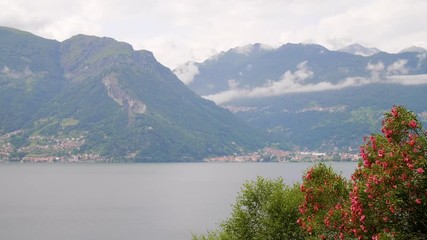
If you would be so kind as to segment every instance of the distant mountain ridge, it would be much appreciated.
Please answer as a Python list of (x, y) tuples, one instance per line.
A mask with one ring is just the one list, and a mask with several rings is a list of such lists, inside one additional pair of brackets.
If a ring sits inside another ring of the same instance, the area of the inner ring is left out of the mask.
[(420, 47), (414, 46), (412, 46), (401, 50), (399, 53), (412, 52), (419, 53), (423, 54), (421, 53), (426, 53), (427, 51), (426, 49)]
[(367, 56), (372, 56), (382, 51), (376, 48), (367, 48), (357, 43), (355, 43), (340, 49), (337, 51), (349, 53), (354, 55)]
[(131, 45), (110, 38), (81, 35), (75, 36), (62, 42), (42, 38), (29, 33), (0, 26), (0, 101), (2, 105), (0, 109), (0, 146), (3, 146), (0, 157), (12, 160), (52, 160), (135, 161), (201, 161), (204, 157), (232, 154), (248, 150), (255, 150), (263, 146), (265, 140), (231, 113), (200, 97), (188, 89), (169, 69), (158, 63), (151, 52), (143, 50), (135, 51)]
[(320, 45), (312, 44), (296, 44), (288, 43), (276, 48), (261, 48), (262, 44), (234, 48), (216, 55), (200, 63), (188, 63), (174, 70), (177, 76), (187, 75), (187, 85), (197, 93), (232, 111), (250, 125), (263, 129), (276, 139), (278, 143), (293, 143), (295, 147), (328, 151), (355, 149), (361, 144), (361, 136), (379, 131), (382, 114), (394, 105), (404, 105), (421, 115), (423, 122), (427, 120), (427, 104), (424, 100), (427, 96), (427, 53), (417, 51), (410, 51), (394, 54), (373, 50), (373, 55), (365, 56), (339, 51), (332, 51)]
[[(263, 48), (261, 44), (256, 44), (249, 46), (234, 48), (216, 55), (201, 63), (188, 63), (174, 70), (178, 77), (185, 74), (193, 76), (187, 85), (201, 95), (215, 94), (229, 89), (229, 79), (235, 83), (239, 83), (246, 87), (251, 88), (265, 84), (267, 80), (278, 81), (287, 71), (296, 72), (300, 63), (305, 63), (313, 75), (304, 79), (305, 83), (329, 82), (336, 83), (350, 77), (368, 78), (373, 74), (378, 74), (382, 76), (401, 75), (418, 75), (427, 73), (424, 53), (408, 52), (393, 54), (379, 52), (369, 57), (345, 53), (340, 51), (331, 51), (320, 45), (312, 44), (297, 44), (287, 43), (275, 49), (271, 48)], [(244, 53), (240, 49), (247, 49)]]

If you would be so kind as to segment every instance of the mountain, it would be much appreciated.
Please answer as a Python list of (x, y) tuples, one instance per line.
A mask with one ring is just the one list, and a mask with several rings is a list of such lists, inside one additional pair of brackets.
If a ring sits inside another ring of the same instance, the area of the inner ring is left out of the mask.
[(340, 49), (337, 51), (349, 53), (354, 55), (367, 56), (372, 56), (382, 51), (376, 48), (367, 48), (357, 43), (355, 43)]
[(173, 71), (180, 77), (183, 73), (194, 78), (187, 80), (187, 85), (197, 93), (232, 111), (251, 126), (263, 129), (282, 147), (328, 151), (355, 149), (362, 144), (362, 137), (373, 132), (379, 132), (382, 114), (394, 105), (404, 105), (418, 113), (423, 120), (427, 121), (427, 59), (425, 53), (409, 52), (394, 54), (380, 52), (371, 56), (361, 56), (338, 51), (331, 51), (322, 46), (314, 44), (294, 44), (288, 43), (276, 48), (265, 48), (261, 43), (248, 46), (232, 49), (218, 54), (200, 63), (188, 63)]
[(237, 153), (262, 147), (264, 139), (231, 113), (200, 97), (186, 87), (169, 69), (158, 63), (151, 52), (143, 50), (135, 51), (131, 45), (110, 38), (78, 35), (62, 42), (42, 38), (20, 30), (0, 27), (0, 103), (0, 135), (1, 157), (11, 160), (44, 160), (48, 159), (61, 160), (138, 161), (200, 161), (205, 157)]
[(401, 50), (399, 53), (413, 52), (418, 53), (427, 53), (427, 50), (423, 48), (415, 46), (411, 46), (413, 47), (409, 47)]

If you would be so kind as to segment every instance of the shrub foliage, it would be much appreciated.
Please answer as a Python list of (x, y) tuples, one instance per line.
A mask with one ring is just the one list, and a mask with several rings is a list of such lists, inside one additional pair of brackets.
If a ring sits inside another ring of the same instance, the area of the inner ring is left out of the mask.
[(364, 143), (360, 148), (360, 160), (359, 165), (348, 181), (334, 172), (332, 168), (320, 163), (307, 170), (303, 177), (302, 184), (291, 187), (284, 186), (282, 179), (270, 180), (259, 178), (254, 182), (249, 182), (244, 185), (235, 205), (231, 217), (221, 224), (221, 229), (210, 233), (206, 236), (194, 237), (194, 239), (370, 239), (427, 239), (427, 172), (427, 134), (414, 113), (400, 106), (395, 106), (386, 114), (382, 123), (382, 134), (374, 134), (364, 138)]

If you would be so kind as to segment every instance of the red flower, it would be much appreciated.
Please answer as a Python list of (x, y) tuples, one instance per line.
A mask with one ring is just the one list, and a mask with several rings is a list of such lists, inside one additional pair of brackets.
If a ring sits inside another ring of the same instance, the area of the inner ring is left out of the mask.
[(312, 176), (311, 175), (313, 171), (313, 168), (311, 168), (307, 173), (305, 177), (305, 179), (310, 180)]
[(423, 168), (418, 168), (417, 171), (419, 174), (425, 173), (424, 172)]
[(324, 220), (324, 224), (329, 227), (330, 225), (330, 220), (327, 216)]
[(415, 128), (417, 127), (417, 124), (415, 120), (411, 120), (408, 125), (410, 126), (408, 127)]
[(313, 205), (315, 206), (313, 208), (315, 212), (316, 210), (316, 213), (319, 209), (319, 205), (317, 203)]
[(391, 111), (391, 112), (394, 117), (398, 117), (398, 112), (396, 107), (394, 106)]
[(384, 149), (383, 151), (382, 149), (378, 151), (378, 156), (382, 158), (383, 156), (384, 158)]
[(414, 201), (418, 204), (421, 204), (421, 199), (418, 198)]

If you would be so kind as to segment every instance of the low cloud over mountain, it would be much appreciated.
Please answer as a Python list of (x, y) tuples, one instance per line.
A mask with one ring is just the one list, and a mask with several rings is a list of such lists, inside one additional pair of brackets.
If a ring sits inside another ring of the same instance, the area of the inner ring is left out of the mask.
[(305, 83), (305, 80), (314, 77), (314, 72), (310, 70), (307, 61), (302, 62), (297, 65), (295, 71), (286, 71), (279, 80), (268, 80), (261, 86), (253, 88), (243, 88), (239, 86), (239, 82), (235, 80), (228, 80), (233, 83), (228, 90), (213, 94), (204, 96), (203, 97), (221, 105), (232, 101), (242, 99), (278, 96), (286, 94), (316, 92), (323, 91), (336, 90), (375, 83), (391, 83), (405, 85), (410, 85), (427, 84), (427, 74), (417, 75), (406, 75), (409, 71), (405, 65), (409, 61), (401, 59), (387, 66), (380, 61), (374, 64), (369, 62), (365, 69), (370, 73), (370, 77), (348, 77), (335, 83), (325, 81), (314, 83)]
[(185, 64), (184, 64), (173, 70), (174, 74), (185, 84), (187, 84), (191, 83), (196, 75), (200, 73), (199, 72), (198, 68), (195, 64), (194, 62), (189, 62)]
[(427, 110), (427, 71), (427, 58), (425, 52), (413, 51), (392, 54), (378, 51), (369, 56), (363, 56), (337, 51), (331, 51), (322, 46), (314, 44), (293, 44), (289, 43), (276, 48), (267, 50), (257, 47), (262, 44), (255, 44), (251, 47), (234, 48), (216, 55), (201, 63), (194, 63), (199, 72), (187, 85), (197, 93), (232, 111), (238, 116), (252, 126), (263, 129), (283, 145), (294, 144), (300, 147), (333, 151), (340, 148), (344, 151), (355, 149), (361, 144), (360, 137), (378, 131), (383, 112), (395, 105), (404, 105), (425, 117)]

